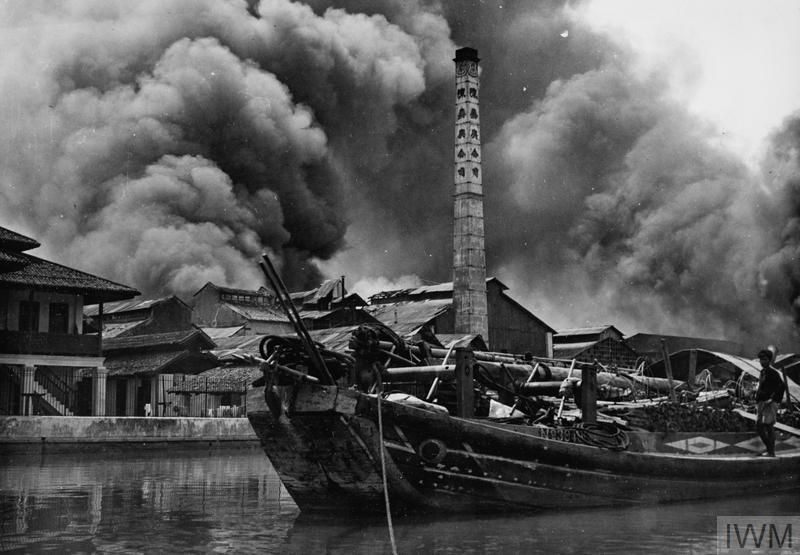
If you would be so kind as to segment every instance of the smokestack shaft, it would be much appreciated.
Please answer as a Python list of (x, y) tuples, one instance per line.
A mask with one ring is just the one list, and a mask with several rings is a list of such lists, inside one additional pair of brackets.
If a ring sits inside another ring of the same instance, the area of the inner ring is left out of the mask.
[(455, 321), (454, 332), (467, 334), (479, 334), (489, 344), (485, 257), (482, 176), (479, 106), (479, 79), (477, 51), (471, 48), (462, 48), (456, 51), (455, 63), (456, 75), (455, 83), (456, 103), (455, 133), (454, 214), (453, 298)]

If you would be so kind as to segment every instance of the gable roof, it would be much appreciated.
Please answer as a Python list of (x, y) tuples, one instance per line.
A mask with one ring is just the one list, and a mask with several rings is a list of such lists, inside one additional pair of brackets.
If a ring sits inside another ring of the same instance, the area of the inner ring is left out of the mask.
[(75, 294), (82, 294), (84, 298), (84, 304), (94, 304), (131, 298), (139, 294), (137, 290), (103, 278), (23, 253), (14, 255), (25, 260), (26, 266), (9, 272), (0, 273), (0, 286), (46, 290)]
[(31, 238), (0, 226), (0, 249), (10, 250), (17, 252), (21, 252), (39, 247), (41, 244), (37, 241)]
[[(453, 282), (446, 282), (437, 284), (427, 285), (415, 288), (380, 292), (370, 297), (371, 306), (366, 308), (377, 307), (388, 303), (395, 304), (406, 302), (419, 302), (425, 300), (440, 300), (452, 303), (453, 289)], [(549, 332), (556, 333), (556, 330), (546, 323), (506, 292), (509, 288), (496, 277), (486, 277), (487, 286), (492, 283), (499, 288), (501, 297), (535, 321)], [(391, 323), (383, 322), (387, 325), (391, 327)]]
[(578, 328), (574, 328), (558, 330), (557, 332), (557, 336), (561, 337), (599, 334), (609, 329), (613, 330), (621, 337), (624, 335), (613, 325), (602, 325), (600, 326)]

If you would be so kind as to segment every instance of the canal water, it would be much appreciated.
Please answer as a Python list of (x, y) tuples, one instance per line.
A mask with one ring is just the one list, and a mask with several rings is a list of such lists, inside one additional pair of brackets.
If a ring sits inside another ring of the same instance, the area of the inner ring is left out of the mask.
[[(256, 447), (227, 450), (147, 451), (135, 450), (100, 452), (87, 447), (82, 453), (63, 454), (46, 452), (0, 457), (0, 551), (10, 553), (343, 553), (391, 553), (388, 531), (384, 517), (349, 517), (345, 514), (308, 517), (301, 515), (265, 457)], [(609, 509), (536, 514), (447, 518), (417, 517), (395, 517), (394, 526), (398, 553), (716, 553), (716, 515), (797, 515), (800, 511), (800, 499), (796, 493), (639, 508)]]

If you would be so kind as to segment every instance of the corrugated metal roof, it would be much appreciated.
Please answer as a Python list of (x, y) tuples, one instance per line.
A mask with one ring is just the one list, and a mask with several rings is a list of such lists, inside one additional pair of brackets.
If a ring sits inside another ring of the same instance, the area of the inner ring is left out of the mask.
[(258, 356), (259, 352), (259, 343), (264, 335), (245, 335), (243, 336), (236, 336), (224, 338), (220, 338), (216, 340), (217, 346), (212, 352), (221, 359), (225, 358), (235, 353), (239, 352)]
[(330, 279), (324, 281), (319, 287), (308, 290), (290, 293), (290, 298), (295, 301), (300, 301), (301, 304), (313, 304), (333, 293), (340, 286), (341, 282), (339, 279)]
[(298, 310), (301, 319), (315, 320), (321, 318), (325, 317), (331, 314), (335, 310)]
[(558, 336), (582, 335), (597, 334), (601, 333), (611, 328), (617, 331), (621, 336), (622, 334), (616, 327), (612, 325), (603, 325), (601, 326), (588, 327), (580, 328), (574, 328), (558, 330), (557, 335)]
[(260, 307), (251, 305), (235, 303), (228, 301), (222, 304), (247, 319), (253, 321), (280, 322), (289, 322), (288, 318), (282, 313), (267, 307)]
[[(174, 298), (180, 303), (185, 305), (184, 301), (173, 295), (155, 299), (148, 299), (130, 300), (108, 303), (104, 304), (103, 309), (103, 314), (110, 314), (142, 310), (148, 309), (156, 304), (167, 302)], [(89, 307), (84, 307), (84, 314), (87, 316), (99, 315), (99, 305), (94, 305)]]
[(574, 358), (597, 343), (598, 342), (588, 342), (584, 343), (572, 343), (557, 345), (553, 343), (553, 358), (568, 359)]
[(80, 294), (85, 296), (84, 303), (89, 304), (119, 300), (133, 297), (139, 294), (135, 289), (71, 268), (35, 257), (27, 254), (17, 254), (28, 262), (23, 268), (0, 274), (0, 284), (9, 287), (34, 288)]
[(428, 323), (438, 316), (444, 313), (452, 307), (452, 299), (429, 299), (421, 301), (411, 301), (372, 305), (364, 308), (367, 312), (402, 337), (413, 334), (424, 324)]
[(341, 282), (336, 279), (331, 279), (325, 281), (317, 288), (313, 298), (312, 297), (312, 302), (315, 302), (326, 297), (334, 292)]
[(318, 330), (314, 330), (309, 332), (313, 340), (322, 344), (328, 350), (339, 352), (344, 352), (347, 348), (353, 331), (359, 327), (358, 325)]
[(586, 342), (565, 343), (559, 344), (553, 344), (553, 350), (558, 352), (570, 350), (577, 350), (578, 353), (597, 344), (600, 341), (588, 341)]
[[(237, 355), (249, 355), (260, 356), (259, 349), (260, 342), (264, 335), (249, 335), (247, 336), (236, 336), (216, 339), (217, 347), (213, 352), (220, 360), (229, 359)], [(344, 352), (348, 345), (352, 332), (360, 326), (357, 325), (308, 331), (313, 340), (322, 345), (326, 349), (338, 352)]]

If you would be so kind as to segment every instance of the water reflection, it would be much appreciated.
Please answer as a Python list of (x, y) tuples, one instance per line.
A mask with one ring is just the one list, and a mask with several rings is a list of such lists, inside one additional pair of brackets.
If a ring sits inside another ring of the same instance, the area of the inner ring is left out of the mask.
[(194, 451), (57, 455), (7, 458), (0, 462), (0, 550), (42, 550), (148, 552), (167, 550), (179, 551), (227, 549), (239, 544), (239, 534), (268, 538), (271, 542), (284, 537), (298, 510), (261, 452), (254, 450), (206, 453)]
[[(626, 553), (670, 553), (706, 554), (716, 552), (716, 517), (724, 515), (791, 515), (800, 513), (800, 499), (797, 492), (785, 494), (678, 504), (517, 515), (441, 517), (406, 517), (395, 520), (395, 533), (399, 553)], [(385, 519), (379, 518), (358, 522), (344, 522), (340, 519), (302, 514), (296, 518), (286, 540), (287, 553), (390, 553)]]
[[(160, 552), (313, 553), (390, 553), (386, 523), (382, 516), (349, 518), (343, 514), (323, 516), (300, 514), (263, 454), (255, 448), (229, 451), (125, 452), (41, 455), (0, 459), (0, 550), (7, 552), (145, 553)], [(798, 492), (786, 494), (698, 503), (515, 516), (467, 516), (446, 518), (395, 516), (395, 533), (400, 553), (628, 553), (632, 552), (691, 553), (715, 552), (716, 515), (791, 515), (800, 512)]]

